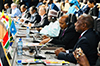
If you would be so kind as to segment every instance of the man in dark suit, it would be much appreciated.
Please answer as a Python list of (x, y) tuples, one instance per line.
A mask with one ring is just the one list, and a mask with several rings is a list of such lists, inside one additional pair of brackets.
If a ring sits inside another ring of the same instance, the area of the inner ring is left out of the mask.
[(78, 20), (75, 24), (75, 28), (76, 32), (80, 32), (81, 34), (78, 41), (77, 42), (73, 49), (71, 53), (64, 53), (66, 52), (63, 48), (57, 49), (56, 48), (55, 53), (58, 57), (58, 59), (60, 59), (68, 61), (73, 63), (77, 63), (76, 59), (74, 57), (72, 52), (76, 50), (75, 49), (80, 47), (83, 51), (84, 55), (85, 54), (89, 61), (90, 65), (95, 65), (97, 58), (98, 58), (97, 53), (97, 48), (99, 40), (98, 36), (97, 35), (93, 30), (94, 20), (90, 15), (88, 15), (84, 14), (86, 15), (81, 15)]
[[(51, 9), (58, 11), (59, 11), (59, 9), (53, 2), (53, 0), (48, 0), (47, 4), (45, 5), (47, 5), (49, 10), (53, 10)], [(49, 6), (48, 7), (48, 5), (49, 5)]]
[(6, 8), (6, 13), (9, 14), (13, 13), (12, 12), (12, 10), (9, 6), (7, 2), (4, 6), (5, 10)]
[(21, 8), (20, 8), (22, 13), (20, 21), (23, 22), (25, 18), (26, 19), (30, 19), (31, 17), (31, 15), (27, 9), (27, 6), (23, 5), (22, 4)]
[(89, 0), (88, 2), (88, 6), (90, 9), (88, 13), (89, 15), (98, 17), (99, 13), (99, 8), (97, 8), (98, 4), (97, 6), (95, 0)]
[(32, 27), (38, 28), (43, 27), (46, 25), (49, 25), (50, 22), (48, 20), (48, 16), (46, 12), (46, 8), (43, 6), (42, 5), (39, 9), (39, 14), (41, 17), (41, 21), (36, 25)]
[[(62, 16), (61, 18), (60, 16), (59, 23), (61, 28), (60, 33), (58, 37), (53, 37), (53, 40), (49, 43), (53, 43), (53, 44), (62, 46), (62, 45), (66, 46), (63, 48), (68, 49), (72, 49), (76, 43), (80, 34), (75, 31), (75, 28), (73, 24), (69, 23), (68, 19), (68, 15), (66, 18), (66, 16)], [(51, 39), (49, 38), (45, 39), (40, 43), (42, 44), (48, 41), (49, 40)]]
[(34, 6), (30, 7), (30, 11), (29, 9), (31, 16), (31, 17), (30, 21), (28, 25), (30, 26), (34, 26), (35, 25), (41, 21), (41, 18), (37, 11), (37, 8)]

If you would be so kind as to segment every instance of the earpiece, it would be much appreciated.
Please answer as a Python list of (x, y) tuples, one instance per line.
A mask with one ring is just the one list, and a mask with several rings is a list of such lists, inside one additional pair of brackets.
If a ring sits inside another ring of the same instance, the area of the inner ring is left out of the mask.
[(52, 21), (53, 20), (56, 18), (52, 17)]
[(69, 25), (70, 21), (69, 23), (69, 18), (66, 18), (65, 23), (66, 21), (66, 25)]
[(67, 22), (66, 25), (69, 25), (69, 22)]

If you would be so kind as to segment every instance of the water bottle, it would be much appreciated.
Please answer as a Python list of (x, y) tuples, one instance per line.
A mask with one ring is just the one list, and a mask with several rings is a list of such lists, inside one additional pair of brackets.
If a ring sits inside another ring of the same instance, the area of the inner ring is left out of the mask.
[(17, 61), (17, 66), (23, 66), (22, 63), (22, 61), (20, 60)]
[(17, 55), (21, 57), (23, 52), (22, 47), (23, 49), (23, 43), (21, 37), (18, 42), (17, 51)]
[(26, 30), (27, 33), (26, 38), (30, 38), (29, 37), (30, 30), (28, 26)]

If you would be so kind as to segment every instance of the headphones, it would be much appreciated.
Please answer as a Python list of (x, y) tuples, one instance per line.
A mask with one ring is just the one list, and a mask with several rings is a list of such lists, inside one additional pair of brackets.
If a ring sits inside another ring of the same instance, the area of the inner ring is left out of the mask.
[(69, 18), (70, 17), (66, 18), (65, 23), (66, 21), (66, 25), (69, 25), (70, 23)]
[(51, 17), (51, 20), (54, 22), (56, 19), (56, 17)]

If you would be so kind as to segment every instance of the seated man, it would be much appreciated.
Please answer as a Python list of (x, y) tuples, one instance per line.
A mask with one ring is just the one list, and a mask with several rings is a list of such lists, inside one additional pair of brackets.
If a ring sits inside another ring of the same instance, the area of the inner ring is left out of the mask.
[(83, 13), (88, 14), (88, 13), (90, 9), (88, 6), (87, 1), (88, 0), (84, 0), (83, 4), (84, 2), (84, 6), (80, 9), (76, 6), (75, 8), (78, 10), (74, 13), (78, 16), (79, 16), (83, 14)]
[(41, 18), (37, 11), (37, 8), (34, 6), (30, 7), (30, 11), (29, 9), (31, 16), (30, 22), (29, 20), (28, 25), (32, 27), (37, 24), (41, 21)]
[(11, 17), (17, 17), (21, 15), (21, 11), (18, 9), (16, 4), (14, 3), (12, 3), (11, 6), (12, 10)]
[(27, 19), (28, 21), (30, 19), (31, 15), (27, 9), (27, 6), (23, 5), (22, 4), (21, 8), (20, 8), (22, 13), (20, 21), (23, 22)]
[(90, 9), (88, 13), (89, 15), (98, 17), (99, 13), (99, 10), (98, 5), (97, 5), (95, 0), (89, 0), (88, 2), (88, 6)]
[(60, 32), (60, 29), (59, 22), (55, 20), (57, 20), (57, 11), (53, 10), (50, 10), (48, 14), (48, 21), (51, 23), (40, 30), (40, 34), (44, 35), (48, 35), (49, 36), (54, 37), (58, 36)]
[[(61, 45), (59, 46), (64, 45), (65, 47), (63, 48), (68, 49), (72, 49), (76, 43), (78, 39), (80, 34), (75, 31), (75, 28), (73, 24), (69, 23), (68, 19), (69, 21), (68, 16), (66, 17), (67, 16), (62, 16), (61, 18), (60, 16), (59, 23), (61, 28), (60, 33), (58, 37), (53, 37), (53, 40), (49, 43), (52, 43), (56, 45)], [(43, 44), (49, 41), (50, 39), (51, 38), (47, 38), (42, 41), (39, 43)]]
[[(82, 15), (80, 16), (75, 24), (75, 28), (76, 32), (80, 32), (81, 34), (78, 41), (77, 42), (72, 51), (72, 52), (76, 50), (75, 49), (80, 47), (83, 51), (89, 61), (90, 65), (95, 65), (97, 58), (98, 58), (97, 53), (97, 48), (99, 40), (99, 38), (95, 32), (93, 30), (94, 23), (94, 19), (89, 15), (83, 14), (85, 15)], [(67, 52), (63, 49), (59, 49), (55, 50), (55, 54), (59, 57), (56, 58), (68, 61), (73, 63), (77, 63), (76, 59), (74, 58), (73, 53), (64, 53)], [(65, 52), (62, 52), (63, 51)]]
[(41, 17), (41, 21), (37, 24), (31, 27), (38, 28), (46, 26), (44, 25), (49, 25), (50, 22), (48, 20), (48, 16), (46, 12), (46, 8), (43, 6), (42, 5), (39, 9), (39, 14)]
[(67, 13), (65, 14), (67, 15), (71, 13), (71, 14), (75, 14), (75, 13), (77, 9), (75, 7), (77, 6), (80, 10), (80, 7), (77, 0), (69, 0), (70, 7), (69, 8)]
[(12, 9), (11, 9), (8, 4), (7, 2), (4, 6), (5, 10), (6, 8), (6, 13), (9, 14), (11, 14)]

